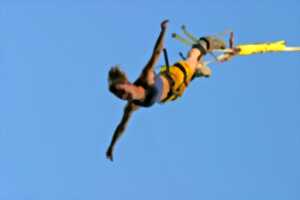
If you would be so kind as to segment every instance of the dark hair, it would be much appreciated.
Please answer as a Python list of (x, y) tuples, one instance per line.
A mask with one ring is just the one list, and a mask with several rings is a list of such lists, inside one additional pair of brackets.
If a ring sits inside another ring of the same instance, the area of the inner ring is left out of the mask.
[(128, 81), (126, 74), (122, 71), (120, 70), (119, 66), (113, 66), (109, 71), (108, 78), (109, 90), (113, 93), (118, 96), (117, 93), (116, 85), (118, 84), (127, 83)]

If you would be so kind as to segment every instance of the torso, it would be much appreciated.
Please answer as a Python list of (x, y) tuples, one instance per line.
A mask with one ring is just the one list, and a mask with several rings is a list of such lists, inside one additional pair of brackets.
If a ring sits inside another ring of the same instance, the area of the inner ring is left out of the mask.
[(161, 101), (167, 97), (170, 89), (170, 85), (169, 82), (165, 76), (160, 75), (162, 79), (163, 83), (163, 90), (162, 95), (160, 99)]

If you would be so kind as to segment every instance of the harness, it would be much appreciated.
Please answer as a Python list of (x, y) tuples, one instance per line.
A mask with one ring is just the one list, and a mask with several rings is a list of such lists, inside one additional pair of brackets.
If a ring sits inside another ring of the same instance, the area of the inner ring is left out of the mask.
[(164, 103), (168, 101), (172, 101), (183, 95), (184, 92), (189, 83), (192, 79), (194, 76), (194, 74), (191, 74), (190, 67), (183, 61), (178, 62), (171, 66), (169, 66), (169, 63), (166, 49), (163, 50), (165, 59), (166, 66), (163, 66), (160, 71), (160, 74), (165, 77), (168, 81), (170, 86), (170, 89), (166, 98), (165, 98), (160, 102)]

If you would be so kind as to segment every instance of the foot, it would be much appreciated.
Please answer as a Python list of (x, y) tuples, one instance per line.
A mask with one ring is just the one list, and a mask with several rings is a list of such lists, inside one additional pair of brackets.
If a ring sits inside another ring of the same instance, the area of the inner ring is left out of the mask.
[(210, 52), (216, 49), (224, 49), (226, 48), (226, 44), (223, 40), (218, 38), (214, 36), (205, 36), (207, 37), (203, 37), (198, 40), (201, 41), (206, 41), (204, 42), (208, 43), (207, 50), (207, 52)]
[(202, 63), (199, 63), (197, 67), (196, 74), (195, 72), (196, 77), (205, 77), (207, 78), (211, 76), (212, 72), (210, 68)]

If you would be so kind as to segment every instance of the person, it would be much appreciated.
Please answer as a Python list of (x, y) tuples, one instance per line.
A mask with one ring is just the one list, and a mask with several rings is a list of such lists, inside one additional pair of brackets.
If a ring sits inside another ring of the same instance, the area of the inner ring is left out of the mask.
[(225, 49), (225, 43), (217, 38), (210, 36), (200, 38), (197, 43), (194, 44), (188, 53), (186, 58), (177, 62), (175, 65), (162, 67), (160, 73), (155, 72), (154, 68), (163, 50), (163, 42), (168, 23), (168, 20), (164, 20), (161, 24), (161, 30), (150, 59), (135, 82), (130, 82), (127, 78), (126, 74), (120, 70), (118, 66), (112, 67), (109, 72), (108, 79), (110, 92), (121, 99), (127, 101), (122, 118), (115, 130), (110, 144), (106, 152), (106, 157), (112, 161), (113, 161), (113, 153), (115, 145), (127, 126), (128, 121), (134, 111), (138, 110), (141, 107), (149, 107), (157, 103), (164, 103), (169, 101), (173, 101), (179, 97), (182, 96), (186, 88), (195, 77), (209, 77), (211, 74), (211, 70), (201, 62), (202, 56), (214, 49)]

